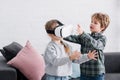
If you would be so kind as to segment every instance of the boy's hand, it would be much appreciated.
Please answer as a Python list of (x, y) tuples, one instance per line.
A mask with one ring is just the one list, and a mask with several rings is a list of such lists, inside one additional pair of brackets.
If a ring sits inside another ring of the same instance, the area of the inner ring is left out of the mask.
[(88, 58), (90, 59), (97, 60), (98, 54), (97, 55), (96, 50), (92, 51), (89, 51), (88, 54)]
[(75, 51), (69, 56), (70, 60), (75, 60), (80, 58), (81, 54), (80, 52), (76, 51)]
[(77, 33), (81, 35), (84, 31), (83, 30), (79, 24), (78, 23), (77, 32)]

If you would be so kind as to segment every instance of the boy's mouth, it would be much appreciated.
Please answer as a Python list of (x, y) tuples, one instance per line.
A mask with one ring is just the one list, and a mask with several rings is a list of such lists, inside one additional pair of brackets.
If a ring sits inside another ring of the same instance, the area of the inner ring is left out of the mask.
[(91, 27), (90, 25), (90, 29), (93, 29), (92, 25)]

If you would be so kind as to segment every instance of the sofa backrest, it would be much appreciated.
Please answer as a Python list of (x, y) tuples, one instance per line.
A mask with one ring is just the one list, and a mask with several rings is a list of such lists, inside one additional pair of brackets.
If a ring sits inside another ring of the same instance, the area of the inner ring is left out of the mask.
[(105, 58), (105, 63), (106, 73), (120, 73), (120, 52), (106, 52), (105, 54), (104, 52)]

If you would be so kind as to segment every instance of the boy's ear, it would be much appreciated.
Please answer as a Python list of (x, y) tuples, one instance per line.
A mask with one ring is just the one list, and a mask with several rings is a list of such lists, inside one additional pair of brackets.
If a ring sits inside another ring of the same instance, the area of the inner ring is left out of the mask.
[(104, 31), (105, 27), (103, 26), (101, 26), (101, 31)]

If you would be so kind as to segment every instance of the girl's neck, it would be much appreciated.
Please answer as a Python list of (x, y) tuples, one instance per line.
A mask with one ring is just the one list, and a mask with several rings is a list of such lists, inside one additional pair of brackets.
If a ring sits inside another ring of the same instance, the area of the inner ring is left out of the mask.
[(61, 44), (61, 40), (55, 40), (53, 39), (51, 40), (58, 44)]

